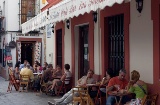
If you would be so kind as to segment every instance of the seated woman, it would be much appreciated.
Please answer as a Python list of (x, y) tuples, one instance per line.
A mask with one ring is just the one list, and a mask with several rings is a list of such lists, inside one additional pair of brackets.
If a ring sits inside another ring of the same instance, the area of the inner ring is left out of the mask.
[(62, 71), (60, 66), (58, 64), (55, 70), (53, 70), (53, 74), (52, 77), (55, 78), (60, 78), (62, 75)]
[(19, 80), (19, 71), (20, 73), (19, 67), (20, 65), (20, 61), (18, 61), (15, 65), (15, 69), (14, 73), (16, 81), (17, 80)]
[(34, 66), (33, 64), (34, 73), (41, 72), (42, 72), (42, 68), (41, 64), (37, 61), (36, 60)]
[[(107, 85), (111, 77), (112, 79), (113, 75), (113, 71), (111, 68), (107, 69), (106, 74), (106, 76), (101, 80), (100, 85), (101, 86), (106, 86), (104, 88), (100, 88), (101, 96), (106, 96), (106, 88), (105, 88)], [(91, 98), (95, 98), (97, 95), (97, 90), (95, 91), (90, 91), (89, 93), (91, 97)]]
[[(61, 77), (60, 79), (55, 79), (54, 78), (53, 83), (49, 91), (54, 92), (53, 90), (55, 87), (55, 94), (57, 94), (57, 88), (56, 90), (55, 86), (59, 86), (63, 83), (61, 82), (64, 81), (66, 79), (70, 79), (72, 75), (70, 71), (69, 72), (70, 66), (69, 64), (65, 64), (65, 69), (64, 73)], [(69, 84), (67, 83), (66, 83), (64, 84)], [(68, 82), (67, 80), (66, 82)], [(54, 93), (53, 92), (53, 94), (54, 94)]]
[[(139, 72), (135, 70), (134, 69), (131, 73), (131, 80), (128, 85), (128, 92), (131, 93), (135, 93), (137, 101), (138, 100), (142, 100), (144, 97), (146, 93), (147, 95), (147, 86), (145, 82), (141, 80), (139, 80), (140, 76)], [(129, 105), (133, 102), (129, 102), (128, 104), (125, 105)]]

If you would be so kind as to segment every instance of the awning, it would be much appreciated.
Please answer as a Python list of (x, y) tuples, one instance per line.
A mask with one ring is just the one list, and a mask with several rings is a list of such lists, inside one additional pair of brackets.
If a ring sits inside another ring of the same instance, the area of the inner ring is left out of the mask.
[(32, 31), (37, 28), (39, 28), (48, 24), (53, 23), (54, 23), (65, 20), (66, 19), (73, 18), (75, 15), (76, 17), (79, 16), (81, 14), (88, 13), (92, 11), (96, 11), (98, 9), (103, 9), (107, 6), (111, 6), (116, 3), (120, 4), (124, 2), (122, 1), (131, 1), (129, 0), (63, 0), (63, 1), (54, 6), (49, 9), (49, 14), (47, 17), (47, 11), (45, 11), (38, 15), (34, 18), (30, 20), (23, 24), (22, 25), (22, 33), (26, 33), (30, 31)]
[(31, 31), (33, 31), (48, 24), (47, 16), (48, 18), (47, 13), (48, 10), (46, 10), (42, 12), (33, 18), (22, 24), (22, 32), (23, 34), (27, 33)]

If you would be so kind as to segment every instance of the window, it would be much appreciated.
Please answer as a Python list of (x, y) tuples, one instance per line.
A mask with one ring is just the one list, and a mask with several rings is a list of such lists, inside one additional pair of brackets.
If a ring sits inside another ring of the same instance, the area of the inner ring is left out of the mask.
[(62, 66), (62, 29), (58, 29), (60, 30), (56, 30), (56, 52), (57, 50), (56, 55), (57, 59), (56, 60), (56, 64), (60, 66), (61, 68)]
[(31, 18), (35, 16), (35, 0), (21, 0), (21, 24), (22, 24), (27, 21), (27, 18), (31, 19)]
[(122, 13), (121, 15), (111, 16), (113, 17), (108, 17), (108, 30), (109, 38), (108, 36), (109, 40), (108, 54), (109, 56), (109, 61), (108, 64), (110, 69), (111, 67), (114, 71), (115, 75), (118, 75), (120, 69), (124, 68), (124, 16)]

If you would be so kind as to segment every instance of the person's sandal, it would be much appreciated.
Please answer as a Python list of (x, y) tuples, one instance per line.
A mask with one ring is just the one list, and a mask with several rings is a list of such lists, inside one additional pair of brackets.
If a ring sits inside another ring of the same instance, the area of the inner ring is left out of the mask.
[(55, 104), (49, 101), (48, 100), (48, 105), (55, 105)]

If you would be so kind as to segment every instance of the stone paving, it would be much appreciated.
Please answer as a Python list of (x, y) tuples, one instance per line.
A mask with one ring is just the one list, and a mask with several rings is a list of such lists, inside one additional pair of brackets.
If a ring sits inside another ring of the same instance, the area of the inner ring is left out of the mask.
[(49, 101), (53, 101), (53, 99), (58, 99), (61, 97), (57, 97), (43, 94), (38, 96), (37, 96), (35, 92), (21, 92), (15, 91), (14, 87), (12, 88), (12, 92), (10, 93), (7, 92), (7, 89), (9, 81), (4, 81), (6, 80), (0, 77), (0, 105), (48, 105), (47, 102)]

